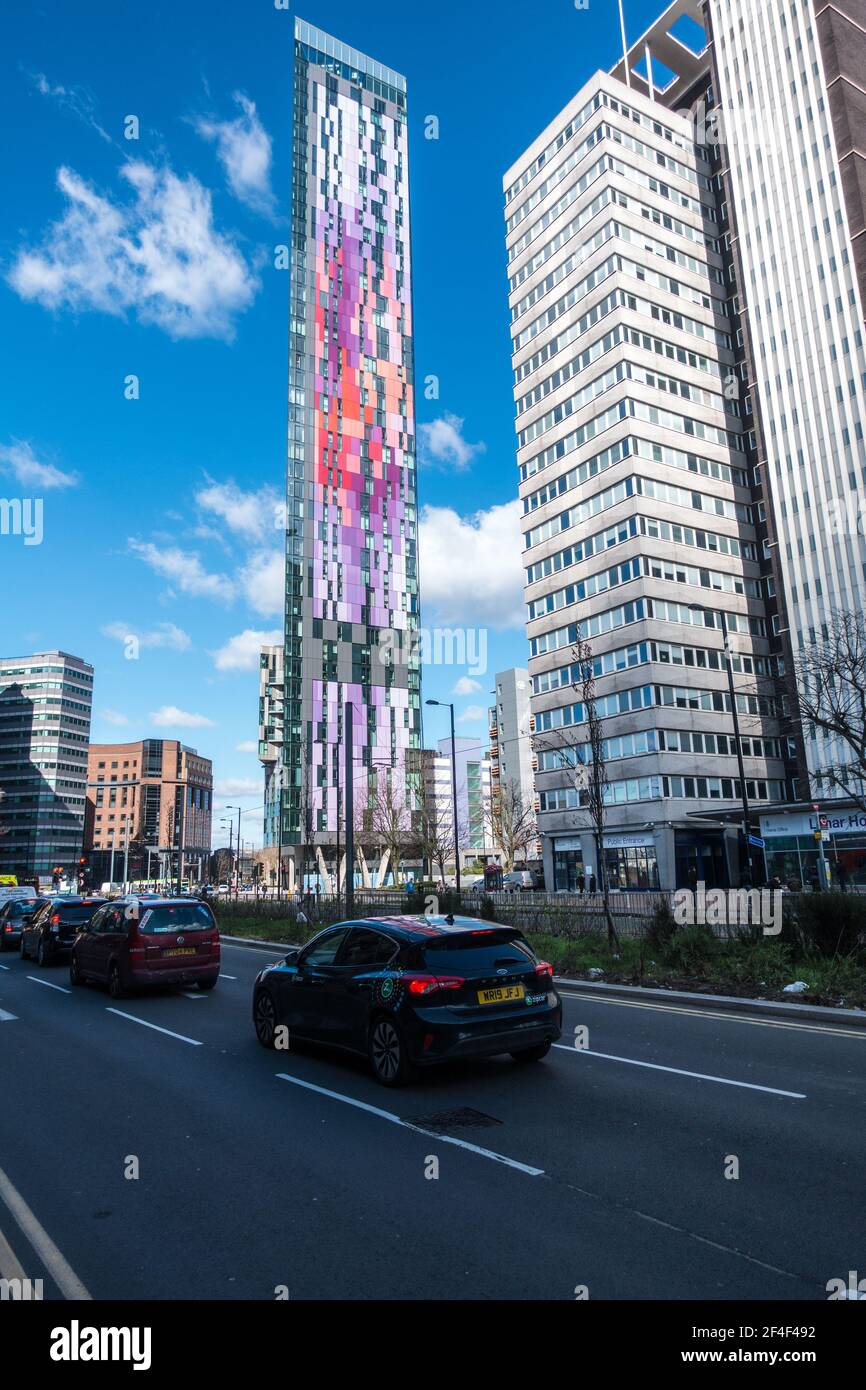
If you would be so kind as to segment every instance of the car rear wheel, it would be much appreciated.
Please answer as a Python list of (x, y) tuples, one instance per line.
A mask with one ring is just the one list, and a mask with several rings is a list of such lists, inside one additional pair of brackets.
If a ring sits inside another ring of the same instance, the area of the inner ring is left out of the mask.
[(19, 954), (22, 959), (27, 959), (27, 954), (25, 944), (25, 938), (23, 932), (19, 942)]
[(50, 957), (45, 945), (44, 939), (40, 938), (37, 949), (37, 961), (40, 967), (45, 968), (49, 965)]
[(409, 1062), (404, 1041), (396, 1025), (388, 1017), (380, 1017), (372, 1023), (369, 1041), (369, 1056), (375, 1077), (383, 1086), (392, 1087), (403, 1085), (411, 1078), (412, 1068)]
[(263, 989), (256, 998), (254, 1008), (254, 1024), (257, 1038), (262, 1046), (271, 1049), (275, 1047), (275, 1037), (277, 1022), (276, 1008), (272, 996)]
[(541, 1060), (547, 1056), (551, 1046), (551, 1040), (548, 1039), (543, 1043), (532, 1048), (510, 1053), (512, 1057), (515, 1061), (522, 1062), (536, 1062)]
[(121, 999), (124, 995), (124, 991), (119, 969), (118, 964), (114, 963), (110, 966), (108, 982), (108, 989), (110, 997), (114, 999)]
[(70, 956), (69, 975), (70, 983), (73, 987), (83, 985), (84, 981), (80, 971), (78, 961), (74, 952)]

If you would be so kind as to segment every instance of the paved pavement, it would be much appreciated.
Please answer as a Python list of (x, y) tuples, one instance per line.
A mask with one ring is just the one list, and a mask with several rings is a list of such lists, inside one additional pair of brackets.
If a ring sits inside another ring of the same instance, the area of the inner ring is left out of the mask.
[(222, 977), (215, 991), (140, 995), (114, 1004), (98, 987), (70, 990), (65, 966), (43, 970), (9, 953), (0, 955), (0, 1275), (43, 1278), (45, 1297), (273, 1299), (278, 1288), (298, 1298), (571, 1299), (582, 1285), (593, 1299), (826, 1299), (826, 1282), (864, 1264), (863, 1142), (866, 1128), (866, 1030), (762, 1019), (669, 1002), (602, 999), (577, 986), (565, 992), (564, 1039), (542, 1065), (520, 1067), (507, 1058), (444, 1068), (395, 1093), (377, 1086), (362, 1061), (311, 1050), (269, 1054), (257, 1045), (250, 1021), (251, 982), (268, 955), (225, 943)]

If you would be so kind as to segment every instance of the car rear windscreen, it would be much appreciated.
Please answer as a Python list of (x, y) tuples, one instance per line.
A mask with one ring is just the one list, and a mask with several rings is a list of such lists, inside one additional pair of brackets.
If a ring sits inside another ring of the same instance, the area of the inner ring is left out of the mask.
[(10, 908), (10, 915), (13, 917), (23, 917), (31, 915), (39, 904), (36, 900), (30, 900), (13, 903)]
[(208, 907), (200, 903), (186, 903), (173, 906), (168, 905), (145, 909), (138, 923), (139, 930), (146, 934), (158, 934), (178, 931), (211, 930), (216, 926), (215, 920)]
[(74, 904), (55, 906), (52, 916), (58, 914), (61, 924), (80, 925), (88, 923), (102, 904), (98, 902)]
[(527, 942), (512, 931), (492, 932), (481, 935), (471, 934), (456, 936), (447, 936), (425, 943), (423, 947), (424, 964), (436, 973), (449, 972), (460, 975), (483, 973), (496, 966), (513, 964), (534, 965), (535, 959)]

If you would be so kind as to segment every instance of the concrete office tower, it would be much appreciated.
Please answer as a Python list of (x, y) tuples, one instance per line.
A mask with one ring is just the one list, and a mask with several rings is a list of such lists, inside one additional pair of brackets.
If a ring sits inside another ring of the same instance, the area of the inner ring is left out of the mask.
[(282, 842), (327, 858), (344, 832), (343, 774), (345, 708), (352, 702), (356, 805), (360, 812), (389, 770), (413, 807), (420, 806), (420, 679), (416, 637), (418, 620), (416, 483), (406, 91), (405, 78), (298, 19), (295, 28), (285, 652), (283, 730)]
[(60, 868), (74, 878), (82, 848), (94, 667), (76, 657), (56, 650), (19, 658), (0, 658), (0, 872), (29, 878), (36, 875), (50, 886), (53, 869)]
[(530, 679), (528, 669), (512, 668), (496, 674), (494, 681), (495, 704), (489, 707), (489, 724), (491, 779), (491, 795), (494, 799), (502, 788), (513, 788), (519, 797), (522, 807), (529, 812), (533, 806), (535, 797), (532, 741), (530, 733)]
[[(580, 745), (584, 713), (576, 690), (572, 649), (579, 632), (592, 643), (611, 784), (604, 867), (613, 886), (672, 886), (696, 875), (709, 883), (738, 882), (742, 868), (736, 830), (725, 827), (720, 810), (736, 818), (743, 787), (756, 811), (795, 794), (798, 760), (777, 719), (773, 657), (784, 654), (766, 517), (751, 436), (754, 425), (736, 378), (742, 375), (741, 327), (713, 149), (698, 140), (689, 109), (709, 87), (709, 59), (701, 39), (696, 52), (661, 35), (695, 5), (677, 0), (654, 40), (672, 65), (663, 88), (598, 72), (510, 169), (504, 181), (520, 489), (523, 504), (530, 667), (538, 768), (536, 776), (547, 885), (573, 888), (579, 872), (599, 869), (579, 790), (562, 768), (561, 745)], [(723, 647), (725, 626), (730, 636), (744, 773), (740, 778)], [(643, 40), (630, 55), (631, 66), (644, 58)]]

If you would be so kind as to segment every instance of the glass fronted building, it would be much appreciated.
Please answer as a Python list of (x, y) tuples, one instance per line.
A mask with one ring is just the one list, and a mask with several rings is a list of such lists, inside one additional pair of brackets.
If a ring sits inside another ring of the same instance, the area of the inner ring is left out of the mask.
[(345, 706), (352, 703), (356, 806), (363, 808), (385, 774), (408, 784), (407, 801), (420, 797), (420, 680), (417, 647), (418, 612), (416, 471), (406, 89), (405, 78), (299, 19), (295, 25), (285, 640), (282, 736), (282, 843), (328, 855), (343, 827)]
[(0, 872), (27, 878), (37, 876), (49, 885), (55, 868), (74, 876), (82, 850), (93, 683), (93, 666), (60, 650), (18, 658), (0, 658)]

